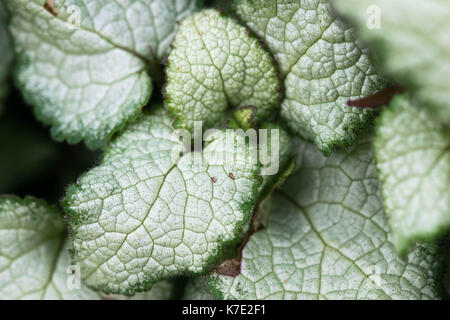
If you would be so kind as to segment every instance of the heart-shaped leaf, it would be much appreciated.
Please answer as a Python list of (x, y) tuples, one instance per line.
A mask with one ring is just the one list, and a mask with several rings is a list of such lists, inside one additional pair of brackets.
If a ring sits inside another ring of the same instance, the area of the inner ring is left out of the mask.
[(355, 141), (356, 131), (365, 126), (372, 116), (372, 111), (348, 106), (348, 101), (371, 95), (385, 87), (385, 82), (377, 73), (369, 60), (367, 52), (355, 38), (354, 33), (332, 14), (328, 0), (309, 1), (287, 0), (239, 0), (236, 7), (238, 16), (246, 22), (249, 28), (262, 38), (278, 62), (285, 89), (285, 98), (281, 107), (282, 117), (294, 132), (309, 140), (314, 141), (325, 154), (329, 154), (336, 144), (346, 146)]
[(140, 110), (149, 100), (153, 87), (148, 73), (159, 66), (159, 59), (168, 53), (168, 47), (175, 31), (175, 21), (196, 10), (198, 2), (193, 0), (138, 0), (131, 3), (120, 1), (96, 0), (5, 0), (12, 14), (10, 26), (18, 58), (18, 67), (16, 73), (16, 80), (27, 102), (33, 105), (35, 113), (41, 121), (52, 126), (52, 136), (58, 140), (66, 140), (70, 143), (77, 143), (84, 140), (87, 146), (94, 149), (102, 147), (109, 138), (129, 121), (135, 119)]
[(80, 263), (82, 277), (86, 284), (104, 292), (130, 295), (140, 291), (147, 291), (155, 282), (187, 273), (199, 274), (206, 271), (208, 267), (220, 258), (223, 247), (241, 239), (243, 228), (249, 220), (258, 198), (258, 189), (262, 181), (258, 176), (260, 166), (254, 156), (255, 145), (246, 143), (244, 135), (220, 131), (210, 136), (205, 150), (191, 152), (179, 158), (179, 154), (184, 151), (184, 145), (174, 133), (170, 118), (159, 108), (153, 115), (142, 117), (109, 145), (101, 165), (82, 176), (77, 184), (70, 187), (65, 200), (65, 207), (70, 216), (70, 225), (74, 240), (75, 260)]
[(217, 10), (204, 10), (182, 21), (174, 42), (174, 48), (169, 57), (167, 71), (168, 82), (165, 89), (167, 98), (165, 102), (169, 111), (176, 119), (175, 126), (193, 131), (195, 121), (202, 121), (204, 129), (221, 126), (226, 118), (230, 117), (240, 126), (245, 128), (266, 118), (274, 111), (279, 101), (279, 82), (276, 70), (270, 56), (261, 46), (258, 40), (248, 35), (247, 30), (232, 19), (222, 15)]

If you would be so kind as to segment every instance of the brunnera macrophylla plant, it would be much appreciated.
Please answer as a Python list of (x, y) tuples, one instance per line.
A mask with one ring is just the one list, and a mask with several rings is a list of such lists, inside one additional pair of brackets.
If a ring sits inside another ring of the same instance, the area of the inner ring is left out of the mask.
[[(9, 195), (0, 195), (0, 299), (279, 299), (446, 299), (447, 235), (450, 225), (450, 90), (447, 79), (450, 68), (450, 48), (445, 38), (450, 32), (450, 4), (445, 0), (310, 0), (237, 0), (232, 2), (181, 0), (3, 0), (0, 4), (0, 110), (14, 108), (6, 92), (17, 90), (57, 142), (82, 143), (102, 155), (97, 162), (57, 191), (61, 202)], [(5, 139), (0, 139), (0, 150), (30, 149), (23, 138), (8, 149), (1, 145)], [(182, 276), (188, 281), (182, 293), (174, 282)]]

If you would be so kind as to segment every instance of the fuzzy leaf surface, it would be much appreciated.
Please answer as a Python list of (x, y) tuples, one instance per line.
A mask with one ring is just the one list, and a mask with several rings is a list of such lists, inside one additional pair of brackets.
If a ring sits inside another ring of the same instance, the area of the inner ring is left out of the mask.
[(33, 106), (36, 116), (43, 122), (51, 126), (51, 134), (57, 141), (66, 140), (70, 143), (85, 141), (86, 145), (93, 149), (102, 147), (110, 137), (130, 120), (135, 119), (140, 110), (145, 106), (152, 93), (152, 83), (148, 72), (159, 65), (159, 59), (168, 53), (168, 47), (175, 31), (175, 21), (196, 9), (196, 1), (186, 0), (140, 0), (136, 1), (122, 0), (115, 1), (103, 0), (7, 0), (6, 3), (12, 14), (10, 27), (18, 56), (18, 66), (16, 72), (16, 81), (27, 102)]
[(430, 109), (439, 121), (450, 124), (450, 83), (448, 75), (450, 74), (450, 15), (450, 3), (445, 0), (398, 0), (394, 1), (384, 0), (333, 0), (332, 2), (340, 14), (354, 22), (358, 29), (360, 36), (378, 56), (384, 71), (408, 87), (419, 99), (422, 106)]
[(326, 159), (312, 144), (299, 141), (298, 146), (298, 169), (272, 197), (263, 204), (262, 213), (266, 218), (265, 229), (253, 234), (243, 251), (240, 274), (235, 277), (213, 274), (207, 281), (209, 292), (226, 299), (438, 299), (438, 273), (440, 266), (435, 246), (421, 246), (414, 250), (405, 261), (399, 258), (393, 246), (379, 191), (380, 187), (371, 150), (371, 139), (364, 138), (346, 151), (338, 151)]
[[(242, 126), (258, 122), (267, 117), (274, 111), (279, 101), (279, 81), (276, 70), (270, 56), (261, 46), (258, 40), (248, 35), (247, 30), (232, 19), (224, 16), (215, 10), (204, 10), (182, 21), (174, 42), (174, 48), (169, 57), (167, 71), (168, 83), (165, 90), (167, 95), (166, 104), (169, 111), (176, 119), (175, 126), (193, 131), (194, 127), (194, 121), (203, 121), (204, 129), (221, 126), (225, 120), (229, 115)], [(249, 107), (256, 108), (256, 114), (248, 116)], [(228, 114), (232, 108), (232, 115)]]
[(385, 209), (388, 215), (394, 243), (398, 251), (405, 255), (417, 240), (432, 240), (450, 228), (450, 132), (448, 128), (438, 126), (426, 108), (416, 108), (407, 95), (396, 97), (377, 121), (377, 132), (375, 140), (375, 153), (377, 161), (377, 167), (382, 186)]
[(72, 275), (68, 272), (71, 262), (69, 250), (70, 244), (65, 234), (65, 228), (61, 214), (58, 209), (45, 203), (44, 201), (29, 197), (22, 199), (12, 196), (0, 196), (0, 299), (16, 300), (21, 299), (46, 299), (57, 300), (98, 299), (99, 295), (83, 286), (79, 288), (70, 288), (68, 284)]
[(75, 259), (81, 264), (81, 274), (86, 284), (104, 292), (130, 295), (150, 289), (151, 285), (161, 280), (189, 273), (196, 274), (203, 272), (220, 257), (223, 246), (234, 243), (242, 237), (242, 229), (248, 221), (258, 198), (257, 191), (261, 183), (258, 164), (252, 150), (256, 147), (245, 143), (245, 137), (218, 131), (209, 138), (209, 142), (202, 152), (195, 151), (176, 158), (185, 148), (171, 126), (172, 121), (161, 108), (152, 115), (147, 115), (128, 127), (126, 131), (109, 145), (101, 165), (82, 176), (77, 184), (70, 187), (65, 200), (65, 206), (71, 218), (70, 224), (74, 240)]
[(285, 97), (281, 107), (282, 117), (293, 131), (306, 139), (314, 141), (324, 153), (329, 154), (336, 145), (350, 145), (355, 139), (357, 129), (365, 127), (372, 116), (372, 111), (347, 106), (348, 100), (353, 100), (368, 96), (384, 88), (385, 82), (376, 72), (368, 57), (367, 52), (355, 38), (353, 31), (332, 14), (328, 0), (301, 1), (297, 0), (238, 0), (236, 8), (237, 14), (266, 44), (278, 63), (285, 88)]

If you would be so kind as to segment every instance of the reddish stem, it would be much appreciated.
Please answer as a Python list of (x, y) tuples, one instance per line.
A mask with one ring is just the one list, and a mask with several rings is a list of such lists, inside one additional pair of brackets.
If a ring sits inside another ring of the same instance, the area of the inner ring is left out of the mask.
[(356, 100), (350, 100), (347, 102), (348, 106), (360, 108), (378, 108), (383, 106), (389, 104), (394, 95), (395, 95), (404, 91), (401, 87), (395, 85), (386, 88), (373, 94), (363, 98)]

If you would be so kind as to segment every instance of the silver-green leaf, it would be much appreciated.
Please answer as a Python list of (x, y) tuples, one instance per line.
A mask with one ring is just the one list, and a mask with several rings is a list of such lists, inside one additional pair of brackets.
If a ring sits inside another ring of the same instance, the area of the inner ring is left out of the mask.
[(362, 40), (366, 42), (377, 55), (384, 70), (410, 89), (419, 99), (422, 106), (430, 109), (439, 121), (450, 124), (450, 83), (449, 79), (450, 69), (450, 3), (446, 0), (331, 0), (339, 12), (356, 24)]
[(136, 1), (76, 0), (5, 0), (12, 16), (10, 26), (18, 58), (18, 66), (16, 72), (16, 80), (28, 103), (33, 105), (36, 116), (43, 122), (52, 126), (51, 132), (55, 139), (76, 143), (84, 140), (87, 146), (94, 149), (102, 147), (109, 138), (129, 121), (134, 119), (149, 99), (152, 91), (152, 85), (149, 72), (159, 65), (159, 59), (168, 53), (168, 47), (175, 31), (175, 21), (196, 10), (197, 0), (140, 0)]
[(396, 96), (389, 107), (385, 109), (377, 122), (377, 132), (375, 140), (375, 152), (386, 212), (388, 216), (392, 232), (393, 241), (399, 253), (405, 255), (418, 240), (426, 241), (434, 239), (450, 228), (450, 129), (437, 125), (433, 118), (425, 108), (418, 108), (409, 101), (409, 96)]
[(133, 295), (134, 296), (111, 295), (107, 295), (102, 298), (109, 300), (170, 300), (173, 296), (174, 287), (175, 287), (174, 281), (170, 281), (166, 280), (167, 281), (161, 281), (157, 283), (152, 286), (151, 290)]
[(214, 274), (207, 279), (207, 291), (225, 299), (438, 299), (438, 277), (440, 265), (436, 249), (432, 246), (417, 247), (404, 261), (398, 257), (393, 245), (379, 190), (380, 184), (377, 179), (370, 138), (365, 138), (345, 151), (337, 151), (327, 159), (310, 143), (298, 142), (298, 171), (287, 180), (280, 190), (275, 192), (272, 198), (265, 202), (261, 210), (265, 220), (265, 229), (253, 234), (243, 250), (240, 273), (237, 277)]
[(79, 287), (79, 275), (71, 273), (77, 269), (71, 267), (71, 260), (69, 251), (70, 243), (65, 234), (65, 228), (61, 214), (58, 209), (45, 203), (44, 201), (29, 197), (22, 199), (12, 196), (0, 196), (0, 299), (14, 300), (19, 299), (98, 299), (99, 295), (80, 284)]
[[(247, 127), (264, 119), (274, 112), (279, 100), (279, 82), (275, 66), (270, 56), (262, 47), (258, 40), (248, 35), (247, 30), (232, 19), (222, 15), (217, 10), (204, 10), (182, 21), (174, 41), (174, 48), (169, 57), (167, 70), (166, 105), (171, 115), (176, 118), (175, 127), (193, 130), (195, 121), (202, 121), (204, 128), (220, 127), (228, 115), (237, 122), (239, 126)], [(255, 114), (248, 113), (251, 109), (255, 109)]]
[(149, 290), (151, 285), (159, 281), (188, 273), (197, 274), (202, 273), (220, 257), (224, 246), (238, 241), (258, 199), (258, 189), (262, 182), (258, 176), (260, 166), (254, 156), (254, 145), (246, 143), (244, 135), (219, 131), (208, 138), (208, 143), (202, 152), (198, 151), (188, 153), (179, 158), (185, 147), (172, 128), (170, 119), (163, 109), (158, 108), (153, 115), (147, 115), (128, 127), (125, 132), (109, 144), (101, 164), (80, 178), (78, 183), (69, 188), (64, 203), (70, 218), (70, 224), (74, 242), (75, 260), (80, 263), (82, 277), (86, 284), (103, 292), (128, 295)]
[(353, 31), (335, 17), (327, 0), (302, 1), (298, 0), (239, 0), (236, 7), (238, 16), (246, 22), (249, 28), (262, 38), (277, 60), (284, 83), (285, 97), (281, 107), (282, 117), (294, 132), (309, 140), (314, 141), (324, 153), (329, 154), (336, 145), (350, 145), (355, 139), (357, 130), (365, 126), (372, 116), (372, 112), (348, 106), (346, 102), (371, 95), (385, 87), (385, 82), (377, 73), (369, 60), (367, 52), (355, 38)]

